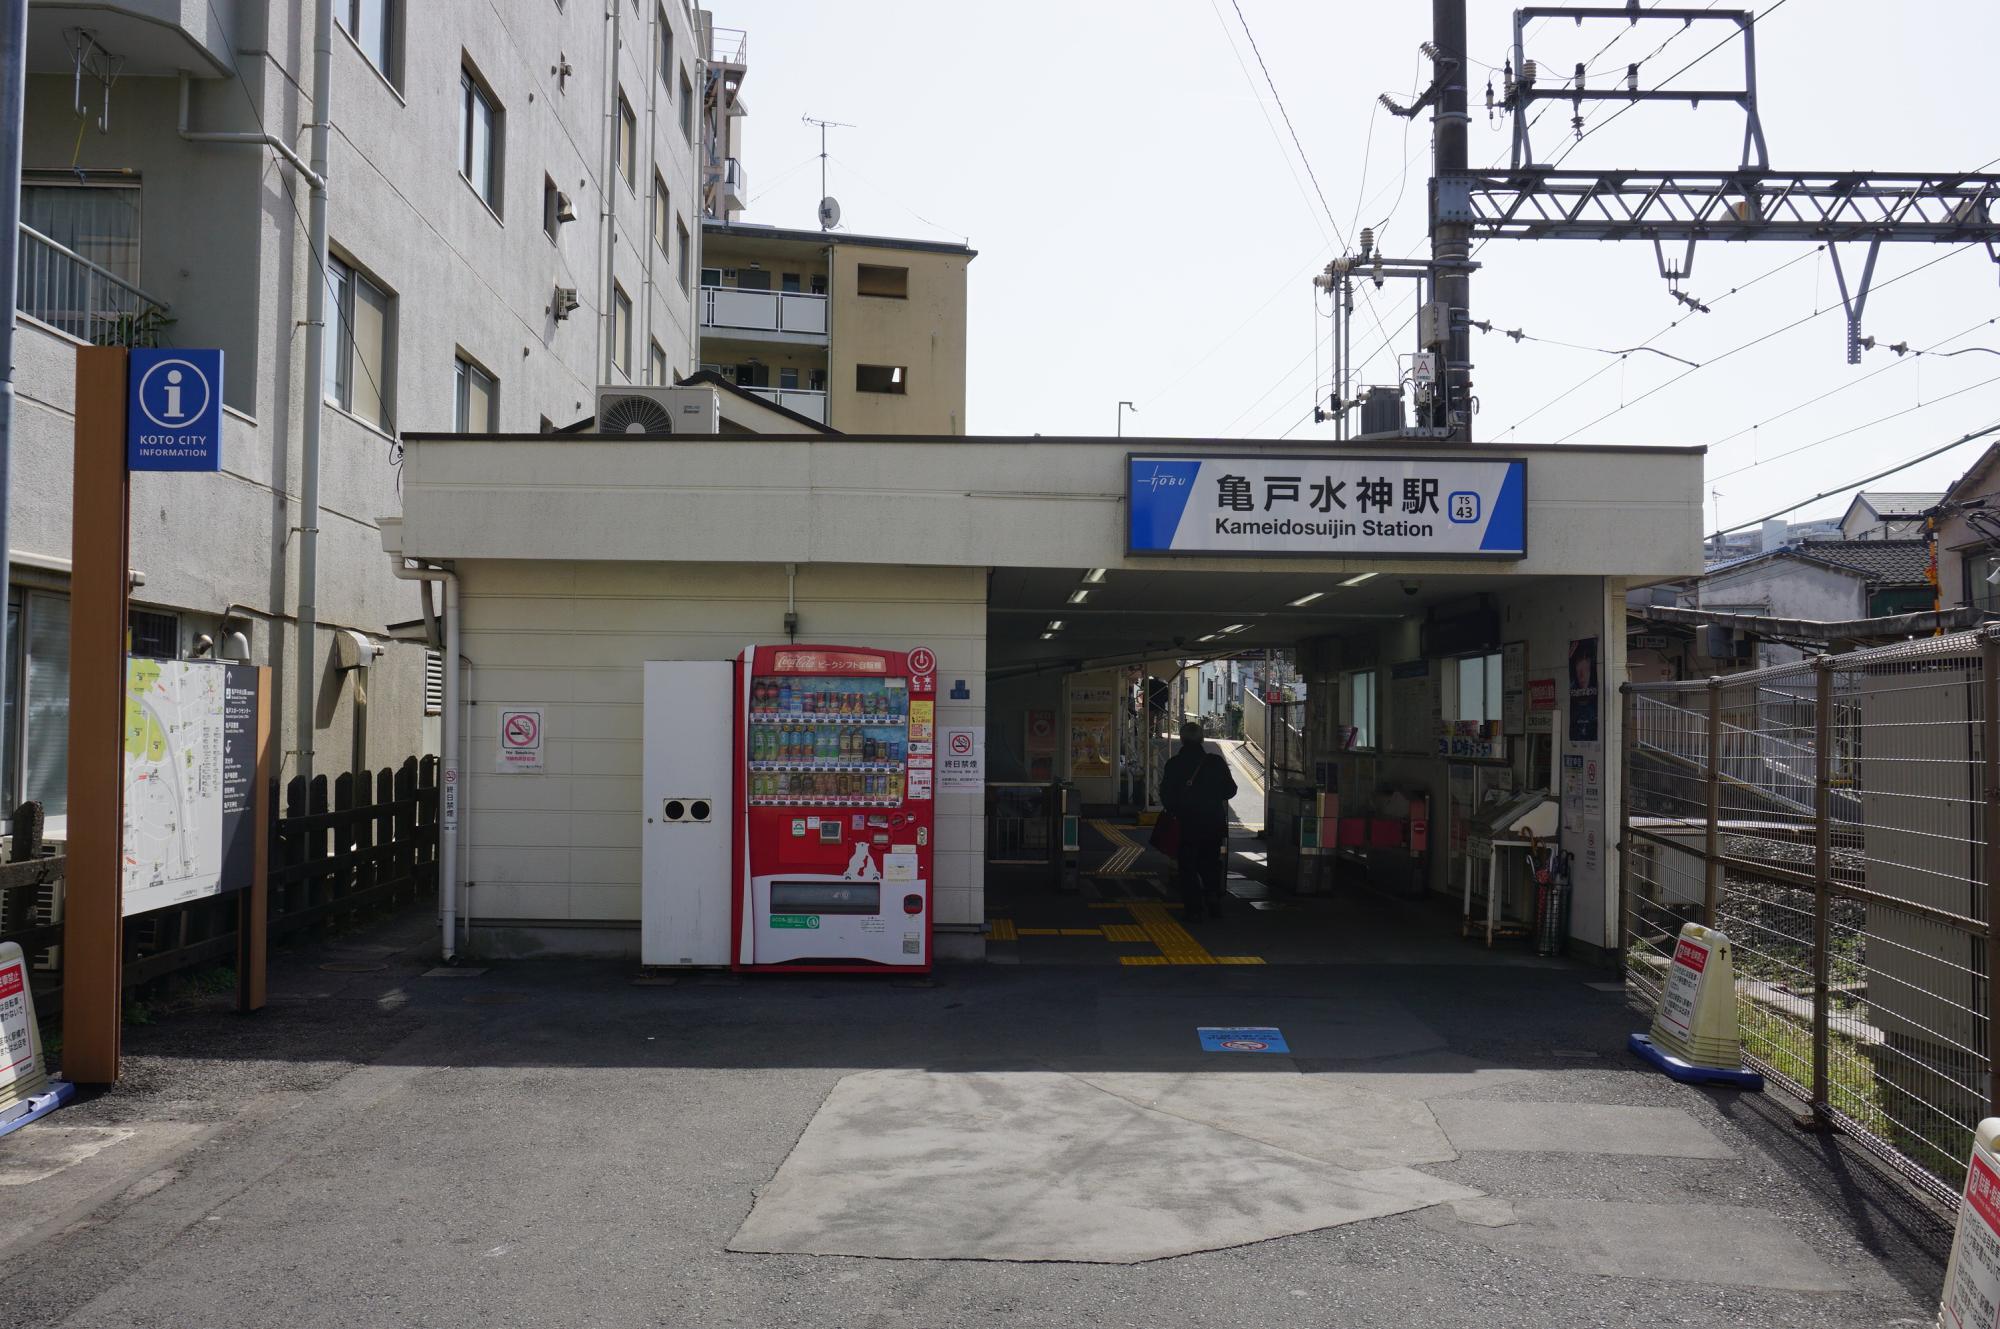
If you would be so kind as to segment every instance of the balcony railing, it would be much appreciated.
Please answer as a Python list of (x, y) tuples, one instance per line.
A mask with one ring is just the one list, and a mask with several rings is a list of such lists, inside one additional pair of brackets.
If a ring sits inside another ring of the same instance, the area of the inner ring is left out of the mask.
[(709, 63), (713, 65), (747, 65), (747, 30), (732, 28), (715, 27), (711, 29)]
[(747, 387), (745, 390), (824, 425), (827, 418), (827, 392), (819, 390), (760, 387)]
[(732, 287), (702, 286), (700, 290), (700, 323), (703, 328), (749, 332), (780, 332), (825, 337), (828, 331), (827, 296), (807, 293), (744, 289)]
[(84, 342), (96, 345), (146, 346), (155, 344), (167, 320), (167, 306), (98, 264), (23, 224), (18, 262), (18, 311)]

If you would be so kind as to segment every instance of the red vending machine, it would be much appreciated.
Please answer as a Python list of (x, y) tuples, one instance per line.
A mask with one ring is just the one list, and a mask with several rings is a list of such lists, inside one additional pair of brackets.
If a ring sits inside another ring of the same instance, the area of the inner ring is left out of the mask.
[(758, 646), (745, 651), (738, 670), (738, 805), (744, 813), (734, 917), (736, 969), (853, 972), (879, 970), (928, 971), (931, 966), (935, 659), (925, 648), (903, 653), (850, 647)]

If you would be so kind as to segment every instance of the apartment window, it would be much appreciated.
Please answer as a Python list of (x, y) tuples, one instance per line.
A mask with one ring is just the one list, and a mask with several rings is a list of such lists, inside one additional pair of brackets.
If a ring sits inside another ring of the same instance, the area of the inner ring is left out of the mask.
[(1377, 676), (1373, 670), (1346, 673), (1342, 680), (1343, 698), (1349, 725), (1355, 730), (1351, 747), (1371, 750), (1377, 746)]
[(678, 242), (676, 261), (677, 281), (683, 290), (688, 289), (691, 259), (690, 250), (690, 234), (683, 220), (677, 216), (675, 220), (676, 237)]
[(901, 395), (906, 392), (906, 367), (861, 364), (856, 366), (856, 391), (866, 393), (891, 394)]
[(649, 348), (648, 382), (656, 386), (669, 386), (669, 371), (666, 353), (657, 340), (651, 340)]
[(784, 273), (781, 277), (781, 291), (788, 293), (798, 293), (802, 291), (802, 286), (800, 274), (794, 273)]
[[(141, 190), (133, 181), (78, 183), (73, 175), (60, 183), (30, 175), (21, 190), (21, 223), (93, 262), (135, 286), (140, 283)], [(81, 302), (81, 292), (69, 304)]]
[(810, 277), (810, 292), (816, 295), (825, 295), (827, 291), (827, 279), (825, 274), (814, 273)]
[(329, 255), (326, 267), (328, 287), (328, 324), (325, 337), (325, 398), (351, 415), (386, 432), (392, 429), (388, 408), (390, 389), (392, 296), (340, 258)]
[(658, 75), (665, 93), (670, 99), (672, 91), (669, 72), (674, 69), (673, 46), (673, 35), (666, 8), (662, 5), (657, 12), (658, 43), (657, 58)]
[(799, 385), (799, 370), (794, 367), (781, 367), (779, 371), (779, 387), (785, 389), (797, 389)]
[(694, 143), (693, 93), (692, 86), (684, 69), (679, 76), (679, 90), (680, 102), (679, 109), (681, 125), (685, 139), (690, 143)]
[(807, 380), (808, 389), (817, 392), (825, 392), (827, 388), (827, 371), (822, 368), (816, 368), (808, 371)]
[(857, 294), (864, 296), (904, 299), (908, 296), (908, 268), (862, 264), (857, 268)]
[(461, 71), (461, 127), (460, 166), (461, 174), (485, 203), (498, 214), (501, 206), (503, 114), (497, 102), (468, 66)]
[(663, 254), (671, 254), (669, 222), (670, 214), (670, 194), (663, 179), (656, 171), (653, 181), (652, 212), (652, 229), (653, 238)]
[(498, 383), (495, 377), (461, 353), (455, 359), (454, 390), (454, 432), (489, 434), (497, 427), (497, 409)]
[(362, 53), (393, 86), (399, 81), (393, 63), (397, 53), (395, 38), (401, 8), (399, 0), (339, 0), (335, 14)]
[(8, 591), (7, 609), (4, 770), (0, 772), (0, 800), (10, 810), (23, 801), (40, 801), (48, 817), (62, 816), (66, 811), (69, 695), (69, 648), (70, 602), (68, 596), (14, 587)]
[(613, 363), (620, 373), (630, 377), (632, 346), (633, 307), (630, 299), (622, 287), (614, 284), (613, 309)]
[(1501, 654), (1492, 654), (1464, 657), (1446, 661), (1444, 697), (1445, 719), (1449, 721), (1478, 722), (1498, 722), (1501, 718)]
[(705, 267), (700, 270), (700, 285), (708, 287), (720, 287), (722, 283), (722, 269)]
[(561, 223), (560, 216), (562, 196), (553, 179), (545, 175), (542, 208), (545, 234), (552, 240), (557, 239)]
[(128, 652), (134, 656), (163, 659), (178, 659), (180, 655), (180, 621), (178, 615), (168, 612), (134, 608), (128, 612)]
[(618, 107), (615, 149), (620, 172), (629, 187), (636, 188), (637, 150), (638, 128), (636, 115), (630, 103), (621, 91), (618, 98)]

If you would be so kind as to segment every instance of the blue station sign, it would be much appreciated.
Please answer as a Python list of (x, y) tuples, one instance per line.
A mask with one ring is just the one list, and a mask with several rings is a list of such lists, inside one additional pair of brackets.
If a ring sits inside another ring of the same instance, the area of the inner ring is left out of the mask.
[(131, 471), (218, 471), (221, 466), (223, 352), (219, 349), (134, 348), (128, 354), (127, 465)]
[(1127, 458), (1128, 550), (1132, 555), (1511, 558), (1525, 557), (1525, 461), (1518, 459), (1471, 459), (1453, 455), (1373, 456), (1132, 454)]

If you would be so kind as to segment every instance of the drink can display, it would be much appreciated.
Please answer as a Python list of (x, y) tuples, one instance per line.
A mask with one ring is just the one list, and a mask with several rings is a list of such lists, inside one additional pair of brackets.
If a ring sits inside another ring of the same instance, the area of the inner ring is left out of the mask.
[(788, 712), (792, 710), (794, 697), (789, 684), (781, 683), (778, 686), (778, 710), (782, 712)]

